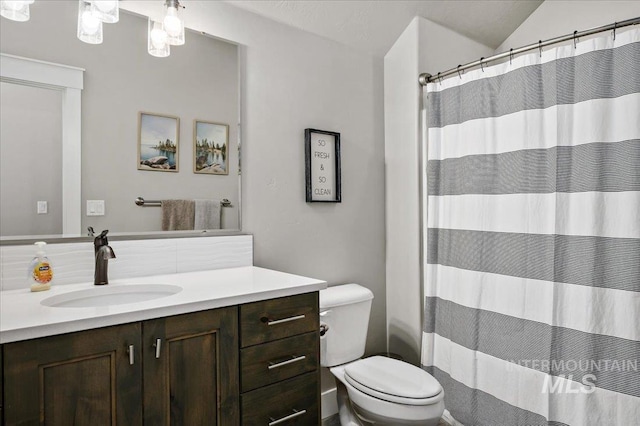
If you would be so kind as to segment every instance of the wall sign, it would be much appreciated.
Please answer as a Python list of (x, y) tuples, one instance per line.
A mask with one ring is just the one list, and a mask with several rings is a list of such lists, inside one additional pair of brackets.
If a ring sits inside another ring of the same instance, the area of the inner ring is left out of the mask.
[(306, 180), (306, 202), (341, 202), (341, 174), (340, 151), (340, 133), (311, 129), (305, 129)]

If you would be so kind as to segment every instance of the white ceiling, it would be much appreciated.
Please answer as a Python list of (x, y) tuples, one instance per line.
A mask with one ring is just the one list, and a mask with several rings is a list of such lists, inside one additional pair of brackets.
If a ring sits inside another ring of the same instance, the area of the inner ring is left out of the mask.
[(231, 4), (269, 18), (383, 57), (415, 16), (420, 16), (440, 24), (495, 49), (541, 4), (543, 0), (429, 0), (423, 1), (387, 0), (366, 1), (362, 0), (225, 0)]

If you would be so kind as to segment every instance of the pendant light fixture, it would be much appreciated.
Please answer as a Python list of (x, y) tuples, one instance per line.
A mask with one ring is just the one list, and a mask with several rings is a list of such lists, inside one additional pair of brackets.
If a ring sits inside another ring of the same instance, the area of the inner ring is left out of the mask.
[(77, 33), (77, 37), (82, 41), (91, 44), (100, 44), (103, 40), (103, 23), (115, 23), (119, 21), (119, 5), (118, 0), (79, 0), (78, 24)]
[[(179, 0), (164, 0), (164, 15), (161, 21), (152, 20), (151, 16), (148, 20), (148, 53), (156, 57), (166, 57), (170, 55), (170, 45), (177, 46), (185, 44), (185, 28), (184, 21), (181, 16), (181, 9), (184, 9)], [(78, 0), (77, 36), (79, 40), (91, 44), (101, 44), (103, 40), (103, 23), (115, 23), (119, 21), (119, 0)], [(36, 0), (0, 0), (0, 11), (1, 16), (11, 20), (22, 22), (30, 20), (30, 6)]]
[(35, 0), (2, 0), (0, 3), (0, 15), (8, 19), (19, 22), (24, 22), (30, 20), (30, 10), (29, 6), (34, 3)]
[(168, 41), (168, 35), (164, 28), (163, 23), (154, 21), (150, 17), (148, 20), (148, 53), (153, 56), (158, 57), (166, 57), (170, 55), (170, 45)]
[(168, 42), (172, 45), (183, 45), (185, 42), (185, 37), (184, 22), (179, 15), (179, 10), (181, 6), (178, 0), (165, 0), (165, 16), (163, 20), (163, 26), (168, 36)]
[(157, 57), (166, 57), (170, 55), (170, 45), (178, 46), (185, 44), (185, 32), (184, 21), (180, 16), (180, 9), (185, 8), (180, 5), (179, 0), (165, 0), (165, 11), (162, 21), (155, 21), (149, 17), (148, 26), (148, 53)]
[(91, 44), (101, 44), (103, 41), (103, 23), (97, 16), (92, 13), (92, 8), (93, 6), (90, 1), (83, 0), (79, 0), (78, 22), (77, 29), (77, 38), (84, 42)]
[(117, 23), (119, 20), (119, 9), (117, 0), (94, 0), (90, 2), (91, 4), (91, 11), (92, 15), (96, 17), (104, 23)]

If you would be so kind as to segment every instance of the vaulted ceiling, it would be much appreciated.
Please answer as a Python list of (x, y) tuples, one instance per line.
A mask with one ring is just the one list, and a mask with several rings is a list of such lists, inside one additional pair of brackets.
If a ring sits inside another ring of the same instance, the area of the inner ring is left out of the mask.
[(440, 24), (495, 49), (541, 4), (543, 0), (429, 0), (425, 1), (381, 0), (366, 1), (362, 0), (226, 0), (231, 4), (269, 18), (316, 34), (371, 53), (378, 56), (384, 56), (399, 36), (415, 16), (420, 16)]

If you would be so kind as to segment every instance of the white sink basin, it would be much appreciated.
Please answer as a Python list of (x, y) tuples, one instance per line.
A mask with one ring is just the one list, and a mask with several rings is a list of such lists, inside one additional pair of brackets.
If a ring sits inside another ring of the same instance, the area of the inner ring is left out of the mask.
[(177, 285), (157, 284), (124, 284), (115, 286), (106, 285), (84, 290), (79, 290), (50, 297), (41, 301), (42, 305), (50, 307), (78, 308), (95, 307), (100, 307), (143, 302), (169, 296), (179, 292), (183, 289)]

